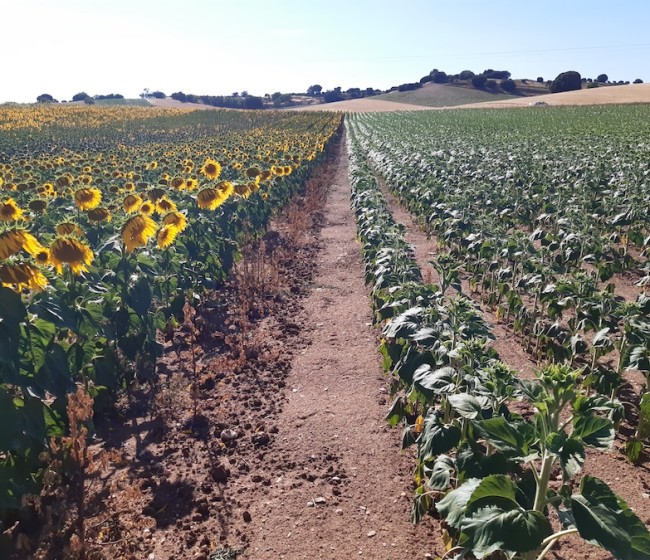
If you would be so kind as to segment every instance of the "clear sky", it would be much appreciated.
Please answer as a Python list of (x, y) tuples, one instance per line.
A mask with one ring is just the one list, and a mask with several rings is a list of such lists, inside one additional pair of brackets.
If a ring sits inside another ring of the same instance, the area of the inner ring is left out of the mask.
[(0, 0), (0, 101), (32, 102), (43, 92), (65, 101), (82, 90), (90, 95), (116, 93), (135, 98), (146, 88), (171, 94), (176, 91), (195, 94), (224, 95), (245, 90), (254, 95), (305, 91), (312, 84), (321, 84), (324, 89), (357, 87), (386, 89), (394, 85), (418, 80), (435, 68), (454, 74), (466, 68), (477, 73), (488, 68), (510, 71), (514, 78), (553, 78), (565, 70), (577, 70), (584, 78), (606, 73), (611, 80), (650, 80), (650, 1), (641, 0), (242, 0)]

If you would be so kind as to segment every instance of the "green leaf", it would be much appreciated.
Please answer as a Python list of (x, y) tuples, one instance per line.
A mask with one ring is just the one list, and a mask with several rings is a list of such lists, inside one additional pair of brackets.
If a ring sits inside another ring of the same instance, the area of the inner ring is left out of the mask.
[(583, 444), (577, 439), (570, 437), (569, 439), (564, 432), (560, 434), (551, 434), (548, 439), (547, 444), (549, 451), (557, 455), (560, 460), (561, 467), (563, 472), (563, 480), (566, 481), (577, 475), (583, 467), (585, 459), (585, 453)]
[(486, 440), (490, 445), (498, 450), (510, 455), (521, 457), (528, 455), (527, 431), (531, 428), (526, 423), (520, 422), (510, 424), (504, 417), (500, 416), (489, 419), (475, 422), (475, 424), (478, 434)]
[(603, 481), (591, 476), (586, 475), (581, 479), (580, 494), (571, 496), (571, 505), (576, 525), (581, 536), (590, 543), (603, 547), (620, 560), (650, 560), (650, 534), (641, 520), (633, 513), (624, 500), (614, 494), (611, 490)]
[(472, 478), (467, 481), (456, 489), (451, 491), (441, 500), (435, 505), (436, 509), (449, 525), (455, 529), (460, 530), (464, 515), (466, 505), (475, 489), (479, 484), (481, 480)]
[(141, 276), (129, 291), (128, 305), (139, 315), (144, 317), (149, 311), (152, 305), (152, 293), (150, 283), (150, 281), (146, 276)]
[(496, 475), (491, 475), (483, 479), (474, 491), (466, 506), (466, 511), (468, 515), (485, 506), (494, 506), (498, 505), (507, 509), (515, 508), (519, 507), (516, 498), (517, 486), (508, 476), (498, 474)]
[(467, 536), (468, 540), (463, 543), (479, 559), (498, 551), (506, 551), (522, 553), (537, 549), (545, 538), (552, 534), (552, 528), (543, 513), (535, 511), (527, 511), (520, 508), (515, 508), (507, 510), (496, 506), (488, 506), (480, 509), (470, 517), (465, 518), (461, 525), (463, 536)]
[(450, 486), (451, 476), (456, 467), (454, 459), (442, 453), (436, 460), (433, 466), (432, 471), (427, 482), (427, 486), (436, 490), (447, 490)]
[(598, 448), (609, 448), (613, 444), (614, 438), (614, 427), (612, 421), (606, 418), (595, 416), (581, 416), (574, 419), (573, 423), (574, 427), (572, 437), (580, 440), (587, 445)]
[(69, 392), (74, 390), (74, 382), (69, 368), (68, 357), (62, 346), (56, 343), (51, 343), (48, 347), (45, 354), (44, 364), (38, 371), (34, 379), (37, 385), (42, 389), (58, 397), (64, 396)]
[(402, 419), (404, 418), (405, 414), (405, 408), (403, 398), (400, 396), (396, 397), (387, 414), (386, 419), (390, 426), (393, 427), (397, 426)]
[(460, 441), (461, 437), (461, 431), (456, 425), (448, 425), (442, 424), (435, 413), (429, 413), (425, 421), (423, 431), (418, 442), (419, 455), (422, 460), (426, 460), (431, 459), (456, 447)]
[(413, 376), (413, 383), (418, 385), (427, 390), (433, 391), (437, 394), (448, 394), (456, 389), (455, 379), (457, 371), (452, 367), (449, 366), (433, 370), (429, 364), (424, 364), (417, 368)]
[(472, 395), (465, 393), (464, 393), (450, 395), (446, 398), (452, 407), (462, 418), (475, 419), (481, 414), (482, 408), (480, 401)]

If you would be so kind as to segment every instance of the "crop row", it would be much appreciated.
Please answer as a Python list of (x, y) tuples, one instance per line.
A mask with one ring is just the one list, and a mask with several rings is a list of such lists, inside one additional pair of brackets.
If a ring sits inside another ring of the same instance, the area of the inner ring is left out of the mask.
[[(488, 117), (475, 115), (476, 124), (463, 117), (404, 117), (409, 132), (387, 132), (393, 118), (359, 118), (360, 139), (375, 170), (429, 233), (435, 236), (444, 258), (438, 257), (448, 275), (463, 273), (469, 294), (478, 298), (518, 335), (537, 361), (564, 362), (583, 369), (585, 383), (594, 390), (616, 396), (625, 382), (624, 370), (639, 369), (650, 386), (650, 299), (646, 293), (650, 284), (650, 232), (646, 218), (650, 209), (650, 170), (647, 163), (648, 145), (636, 142), (628, 128), (622, 137), (606, 129), (583, 128), (583, 136), (567, 139), (555, 122), (544, 122), (558, 115), (514, 112), (505, 127)], [(639, 461), (650, 420), (644, 412), (650, 399), (642, 389), (639, 407), (630, 401), (626, 405), (641, 412), (637, 433), (628, 443), (628, 455), (632, 461)], [(631, 108), (619, 114), (625, 125), (647, 108)], [(568, 112), (566, 118), (579, 121), (580, 113)]]
[[(587, 447), (608, 448), (614, 440), (614, 426), (623, 413), (620, 403), (580, 384), (581, 372), (568, 362), (549, 364), (539, 370), (537, 381), (525, 381), (501, 362), (489, 344), (490, 330), (471, 300), (461, 294), (449, 298), (446, 288), (423, 284), (411, 251), (403, 236), (403, 227), (392, 220), (374, 173), (366, 164), (368, 155), (363, 138), (369, 131), (361, 118), (347, 120), (352, 207), (356, 215), (376, 321), (382, 324), (382, 352), (384, 366), (391, 376), (394, 401), (387, 416), (391, 425), (404, 425), (403, 447), (416, 446), (414, 522), (429, 512), (442, 519), (448, 558), (499, 557), (542, 560), (562, 537), (574, 533), (624, 559), (650, 558), (650, 533), (622, 499), (614, 494), (604, 481), (581, 473)], [(551, 472), (561, 472), (561, 482), (551, 481)], [(554, 515), (561, 524), (551, 524)]]
[[(0, 519), (10, 519), (20, 511), (25, 494), (37, 494), (55, 454), (64, 454), (64, 464), (73, 454), (68, 435), (78, 429), (70, 417), (69, 396), (80, 388), (94, 399), (95, 410), (111, 401), (118, 390), (155, 377), (157, 359), (161, 354), (160, 329), (171, 330), (182, 321), (184, 304), (194, 304), (226, 278), (239, 256), (241, 245), (263, 233), (272, 216), (290, 200), (324, 156), (326, 146), (341, 124), (338, 116), (263, 116), (245, 113), (135, 111), (108, 108), (78, 111), (70, 106), (67, 123), (60, 122), (65, 109), (53, 108), (53, 116), (39, 109), (32, 114), (14, 108), (30, 126), (14, 126), (0, 134), (0, 150), (6, 150), (0, 168), (0, 414)], [(19, 150), (11, 150), (12, 141), (26, 140)]]

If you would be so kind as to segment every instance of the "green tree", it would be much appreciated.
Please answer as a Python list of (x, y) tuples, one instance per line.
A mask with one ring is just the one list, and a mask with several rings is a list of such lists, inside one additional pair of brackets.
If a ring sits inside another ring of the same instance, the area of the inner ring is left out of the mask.
[(608, 80), (609, 79), (607, 74), (601, 74), (597, 76), (596, 81), (600, 83), (606, 83)]
[(36, 99), (38, 103), (58, 103), (58, 102), (52, 95), (45, 93), (40, 95), (36, 98)]
[(582, 87), (581, 75), (576, 71), (567, 71), (559, 74), (551, 84), (550, 89), (551, 93), (556, 93), (568, 91), (580, 90)]

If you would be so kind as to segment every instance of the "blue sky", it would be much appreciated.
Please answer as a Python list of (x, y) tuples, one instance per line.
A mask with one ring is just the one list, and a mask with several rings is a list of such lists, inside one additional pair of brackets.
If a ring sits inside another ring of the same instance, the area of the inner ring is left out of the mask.
[(81, 91), (94, 95), (116, 93), (135, 98), (145, 89), (216, 95), (245, 91), (255, 95), (280, 92), (302, 92), (316, 82), (326, 89), (360, 87), (386, 88), (419, 79), (435, 68), (454, 74), (466, 69), (478, 72), (488, 68), (509, 70), (515, 78), (552, 78), (565, 70), (577, 70), (586, 78), (606, 73), (611, 80), (650, 80), (650, 35), (646, 29), (650, 20), (650, 3), (645, 0), (537, 0), (428, 0), (262, 0), (0, 0), (3, 24), (0, 33), (0, 62), (4, 73), (0, 84), (0, 101), (32, 102), (40, 93), (49, 93), (61, 101)]

